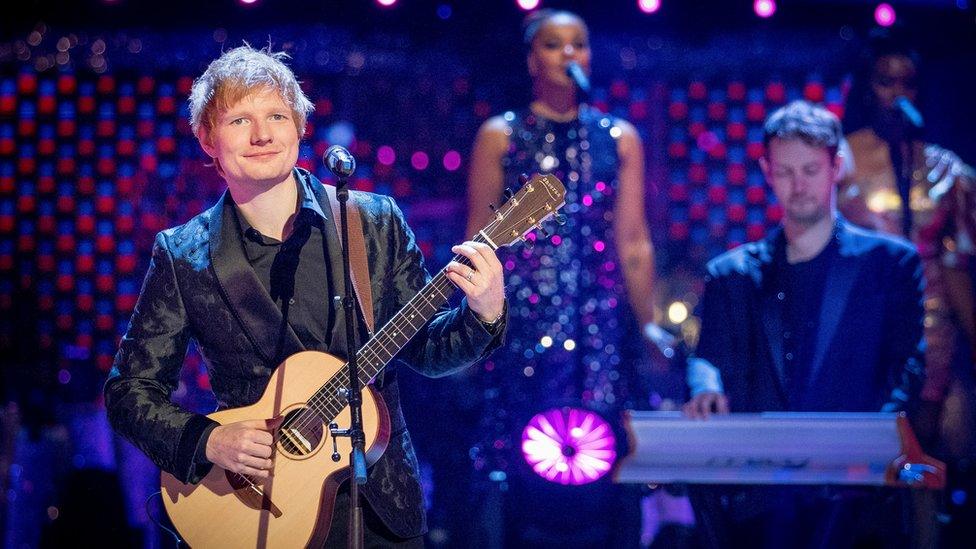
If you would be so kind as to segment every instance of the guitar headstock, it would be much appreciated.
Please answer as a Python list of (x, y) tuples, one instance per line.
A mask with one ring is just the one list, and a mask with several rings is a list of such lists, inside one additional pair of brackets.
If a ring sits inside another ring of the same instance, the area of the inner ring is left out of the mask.
[(507, 246), (523, 239), (527, 234), (535, 229), (541, 229), (541, 223), (557, 214), (558, 210), (565, 204), (565, 188), (560, 180), (551, 174), (536, 174), (523, 185), (517, 192), (495, 211), (494, 219), (477, 234), (483, 238), (494, 248)]

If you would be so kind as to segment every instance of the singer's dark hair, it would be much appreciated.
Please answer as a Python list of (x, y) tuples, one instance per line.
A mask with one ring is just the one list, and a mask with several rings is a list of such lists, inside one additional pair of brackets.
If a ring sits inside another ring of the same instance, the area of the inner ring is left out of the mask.
[(526, 49), (531, 49), (532, 44), (539, 30), (551, 19), (558, 17), (565, 17), (576, 20), (588, 33), (588, 28), (582, 17), (575, 13), (567, 10), (561, 10), (545, 8), (533, 11), (526, 15), (522, 23), (523, 39), (523, 43)]
[(848, 134), (871, 125), (877, 106), (877, 98), (871, 86), (871, 81), (878, 59), (889, 56), (901, 56), (912, 60), (918, 74), (922, 71), (920, 54), (912, 45), (906, 31), (901, 28), (876, 28), (869, 33), (856, 64), (846, 103), (843, 123)]
[(798, 139), (811, 146), (826, 148), (833, 159), (844, 139), (841, 123), (837, 116), (825, 108), (804, 100), (796, 100), (774, 111), (767, 119), (764, 124), (764, 144), (767, 149), (771, 140), (775, 138), (787, 140)]

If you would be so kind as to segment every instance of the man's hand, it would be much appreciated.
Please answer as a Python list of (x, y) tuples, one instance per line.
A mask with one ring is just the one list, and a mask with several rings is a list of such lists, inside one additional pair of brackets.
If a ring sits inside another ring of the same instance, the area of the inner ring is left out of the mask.
[(707, 391), (698, 394), (689, 401), (684, 404), (682, 408), (683, 413), (688, 417), (696, 419), (707, 419), (712, 413), (724, 415), (729, 413), (728, 399), (724, 394), (716, 392)]
[(452, 251), (469, 259), (471, 267), (452, 261), (446, 268), (447, 277), (465, 293), (469, 306), (479, 319), (485, 322), (492, 322), (501, 316), (504, 310), (504, 291), (503, 268), (494, 251), (487, 244), (468, 241), (453, 247)]
[(206, 457), (213, 463), (227, 470), (257, 478), (268, 478), (272, 467), (273, 443), (272, 433), (277, 427), (280, 420), (249, 420), (218, 426), (212, 430), (206, 445)]

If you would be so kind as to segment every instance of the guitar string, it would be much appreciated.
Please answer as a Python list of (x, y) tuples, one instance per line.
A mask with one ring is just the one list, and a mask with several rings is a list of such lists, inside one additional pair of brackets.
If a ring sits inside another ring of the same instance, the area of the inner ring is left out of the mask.
[[(363, 371), (376, 370), (366, 376), (365, 385), (382, 370), (387, 364), (420, 330), (431, 319), (427, 318), (419, 328), (413, 325), (405, 313), (409, 310), (414, 314), (420, 313), (422, 317), (435, 313), (442, 304), (447, 302), (456, 289), (447, 277), (445, 267), (419, 292), (372, 338), (359, 351), (359, 357), (362, 361)], [(347, 385), (348, 377), (346, 369), (342, 369), (314, 393), (306, 403), (306, 407), (295, 413), (279, 430), (289, 429), (301, 432), (319, 422), (327, 424), (346, 408), (346, 403), (332, 403), (328, 397), (334, 390), (336, 395), (343, 385)], [(404, 323), (410, 326), (411, 333), (401, 345), (394, 339), (395, 335), (388, 334), (390, 326), (404, 335)], [(503, 214), (501, 220), (497, 217), (473, 238), (477, 242), (486, 242), (480, 232), (491, 232), (496, 224), (507, 217)], [(470, 262), (463, 256), (457, 255), (451, 260), (470, 266)], [(436, 291), (441, 296), (439, 300), (432, 293), (429, 300), (423, 296), (428, 288)], [(420, 310), (415, 303), (419, 299), (425, 302), (429, 311)], [(386, 338), (396, 351), (391, 354), (383, 343)], [(384, 358), (377, 346), (386, 354), (387, 358)], [(332, 387), (338, 383), (340, 387)], [(435, 300), (441, 301), (435, 305)]]
[[(384, 368), (388, 363), (431, 319), (427, 318), (419, 327), (414, 325), (407, 314), (408, 310), (423, 317), (435, 313), (454, 293), (456, 289), (447, 277), (445, 266), (422, 290), (429, 288), (438, 291), (441, 301), (435, 306), (432, 293), (430, 301), (424, 298), (424, 290), (415, 294), (401, 310), (397, 312), (383, 328), (359, 350), (363, 358), (364, 372), (375, 367), (375, 372), (369, 374), (364, 386)], [(320, 404), (316, 401), (324, 399), (333, 384), (347, 385), (347, 377), (348, 371), (343, 369), (338, 372), (312, 395), (303, 408), (278, 429), (295, 428), (294, 423), (299, 416), (308, 415), (298, 428), (300, 432), (317, 420), (323, 423), (333, 420), (348, 404), (337, 404), (337, 410), (326, 400)], [(404, 335), (403, 324), (409, 325), (411, 333), (401, 345), (392, 339), (393, 335), (388, 336), (393, 344), (401, 347), (393, 354), (380, 342), (391, 325)], [(473, 238), (478, 242), (485, 242), (481, 232), (490, 232), (495, 224), (506, 218), (508, 214), (503, 214), (495, 219)], [(234, 476), (244, 481), (250, 488), (263, 495), (263, 492), (249, 476), (241, 473), (233, 472)], [(375, 341), (387, 353), (388, 358), (384, 359), (371, 345)], [(451, 260), (471, 267), (470, 263), (465, 257), (457, 255)], [(415, 303), (419, 299), (431, 310), (426, 313)], [(371, 365), (367, 353), (371, 354), (376, 363)], [(313, 414), (306, 414), (310, 409)], [(328, 417), (321, 412), (328, 412)], [(509, 209), (516, 207), (512, 204)], [(444, 293), (449, 290), (450, 294)]]
[[(432, 301), (425, 300), (424, 295), (428, 288), (436, 290), (445, 302), (450, 298), (448, 294), (438, 286), (446, 282), (451, 284), (446, 277), (446, 266), (424, 286), (418, 293), (414, 295), (402, 309), (396, 313), (386, 325), (358, 351), (359, 357), (364, 359), (363, 363), (368, 366), (369, 357), (368, 352), (381, 366), (369, 376), (364, 385), (377, 374), (395, 354), (384, 349), (390, 356), (386, 359), (382, 359), (378, 351), (373, 348), (374, 340), (382, 347), (379, 341), (384, 337), (390, 325), (403, 333), (403, 326), (396, 322), (405, 320), (410, 326), (413, 333), (404, 342), (403, 347), (410, 341), (429, 320), (429, 318), (419, 327), (415, 327), (403, 313), (409, 309), (414, 315), (419, 313), (422, 317), (436, 312), (440, 305), (434, 305)], [(297, 412), (288, 422), (279, 429), (296, 429), (300, 431), (319, 421), (328, 423), (345, 408), (347, 404), (341, 404), (336, 411), (329, 405), (328, 394), (332, 392), (334, 382), (339, 381), (343, 384), (348, 385), (347, 367), (349, 363), (345, 363), (343, 368), (314, 393), (306, 402), (306, 407)], [(418, 298), (425, 301), (431, 310), (428, 314), (417, 307), (415, 302)], [(466, 259), (456, 254), (452, 260), (470, 266)], [(496, 217), (483, 231), (489, 231), (501, 220)], [(311, 415), (305, 412), (311, 410)], [(300, 424), (296, 425), (299, 420)]]
[[(441, 303), (434, 304), (435, 297), (432, 293), (430, 301), (424, 298), (425, 291), (419, 292), (369, 341), (359, 351), (365, 367), (363, 371), (375, 369), (363, 382), (364, 386), (386, 366), (389, 361), (419, 332), (419, 328), (413, 325), (406, 312), (412, 309), (413, 314), (420, 313), (422, 317), (435, 313), (440, 306), (449, 299), (456, 289), (447, 277), (445, 267), (422, 290), (433, 289), (440, 293)], [(314, 393), (306, 403), (306, 407), (295, 413), (281, 429), (298, 430), (300, 434), (307, 428), (318, 423), (327, 424), (346, 408), (347, 404), (335, 402), (328, 398), (333, 392), (337, 394), (348, 381), (347, 371), (342, 369)], [(403, 344), (398, 344), (393, 335), (387, 335), (390, 325), (404, 334), (403, 323), (410, 326), (412, 334), (404, 340)], [(506, 214), (502, 214), (502, 219), (495, 218), (482, 232), (490, 232), (495, 224), (506, 218)], [(391, 354), (383, 343), (384, 337), (390, 341), (397, 350)], [(425, 302), (429, 309), (427, 313), (419, 309), (415, 303), (418, 299)], [(469, 260), (462, 256), (455, 256), (452, 260), (470, 266)], [(480, 233), (474, 237), (475, 241), (484, 242), (484, 238)], [(376, 346), (381, 347), (388, 357), (383, 358)], [(544, 208), (539, 208), (535, 214), (542, 212)], [(421, 328), (431, 319), (427, 318)], [(321, 433), (327, 438), (324, 428)], [(371, 360), (377, 361), (370, 365)]]
[[(410, 326), (411, 335), (405, 339), (401, 349), (416, 335), (429, 319), (417, 328), (404, 313), (408, 311), (413, 314), (428, 315), (436, 312), (440, 305), (434, 302), (435, 296), (431, 295), (431, 299), (427, 299), (424, 292), (418, 292), (383, 328), (360, 349), (359, 355), (363, 368), (361, 372), (375, 370), (367, 375), (364, 385), (382, 370), (386, 363), (394, 357), (396, 353), (390, 353), (382, 343), (384, 337), (388, 338), (396, 346), (397, 342), (387, 335), (390, 325), (403, 335), (406, 331), (403, 324)], [(348, 385), (347, 362), (342, 369), (338, 372), (306, 402), (306, 407), (293, 416), (294, 420), (281, 428), (286, 429), (296, 429), (301, 431), (317, 422), (328, 423), (348, 405), (337, 403), (338, 409), (329, 402), (328, 397)], [(445, 303), (451, 295), (444, 292), (451, 284), (442, 271), (428, 283), (423, 290), (434, 289)], [(423, 301), (429, 312), (422, 311), (414, 301)], [(296, 425), (300, 415), (305, 415), (300, 424)], [(376, 346), (381, 347), (387, 358), (378, 350)], [(306, 411), (314, 412), (307, 415)]]
[[(425, 288), (430, 287), (437, 289), (442, 298), (446, 300), (447, 299), (443, 292), (436, 286), (446, 280), (446, 277), (442, 277), (443, 271), (440, 273), (438, 273), (438, 277), (432, 278), (430, 282)], [(233, 472), (232, 474), (243, 481), (254, 490), (259, 493), (263, 493), (257, 486), (254, 480), (247, 475), (240, 473)], [(345, 380), (347, 372), (346, 370), (341, 370), (326, 383), (326, 387), (333, 385), (335, 381), (339, 378), (344, 378), (339, 381), (343, 384), (347, 383)], [(419, 292), (412, 298), (411, 298), (401, 311), (402, 312), (410, 308), (416, 309), (416, 305), (413, 303), (418, 296), (423, 299), (423, 292)], [(328, 419), (330, 420), (336, 415), (341, 412), (345, 405), (341, 405), (343, 406), (337, 411), (329, 408), (329, 413), (334, 415)], [(313, 423), (308, 422), (296, 428), (301, 431)], [(433, 307), (434, 312), (439, 306), (434, 306), (432, 301), (426, 301), (427, 306)], [(320, 411), (317, 407), (313, 407), (313, 411), (317, 413), (321, 414), (321, 409)], [(396, 316), (400, 316), (400, 313), (394, 316), (388, 324), (393, 322), (396, 318)], [(414, 327), (413, 328), (413, 324), (408, 322), (415, 331), (414, 336), (419, 329)], [(364, 345), (363, 349), (359, 350), (361, 354), (369, 344), (367, 341), (367, 345)], [(309, 418), (314, 421), (322, 421), (310, 414), (314, 417)], [(386, 332), (386, 327), (376, 334), (380, 336), (381, 332)], [(299, 414), (303, 413), (309, 408), (303, 408)], [(379, 358), (379, 355), (374, 353), (373, 358)], [(283, 426), (279, 429), (292, 428), (290, 427)], [(377, 338), (374, 338), (369, 341), (372, 341)], [(311, 398), (308, 404), (311, 404)], [(297, 413), (293, 418), (297, 417)], [(324, 436), (324, 429), (323, 434)]]

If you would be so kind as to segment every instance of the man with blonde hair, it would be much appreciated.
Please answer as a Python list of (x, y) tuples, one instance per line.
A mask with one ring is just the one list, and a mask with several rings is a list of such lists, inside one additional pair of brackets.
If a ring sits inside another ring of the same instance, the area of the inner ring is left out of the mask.
[[(194, 84), (190, 99), (191, 121), (196, 137), (228, 187), (216, 205), (185, 223), (157, 234), (145, 283), (104, 390), (111, 425), (145, 452), (160, 468), (186, 483), (198, 483), (213, 465), (258, 479), (268, 478), (274, 452), (273, 437), (264, 420), (219, 424), (203, 415), (192, 413), (171, 402), (189, 340), (193, 339), (206, 360), (214, 393), (222, 407), (240, 407), (257, 401), (276, 365), (294, 353), (310, 349), (346, 357), (344, 312), (331, 298), (343, 292), (340, 240), (323, 184), (311, 174), (296, 167), (300, 140), (312, 107), (281, 54), (244, 46), (223, 53)], [(504, 329), (505, 313), (502, 267), (489, 246), (469, 241), (453, 249), (471, 264), (450, 263), (446, 275), (466, 294), (457, 308), (440, 310), (398, 357), (422, 374), (441, 377), (470, 365), (499, 345)], [(374, 381), (390, 412), (391, 439), (383, 456), (373, 465), (363, 495), (366, 545), (421, 547), (426, 527), (417, 462), (400, 407), (395, 367)], [(353, 191), (366, 243), (376, 325), (383, 325), (429, 281), (420, 250), (397, 205), (388, 197)], [(344, 546), (349, 494), (340, 488), (327, 546)]]

